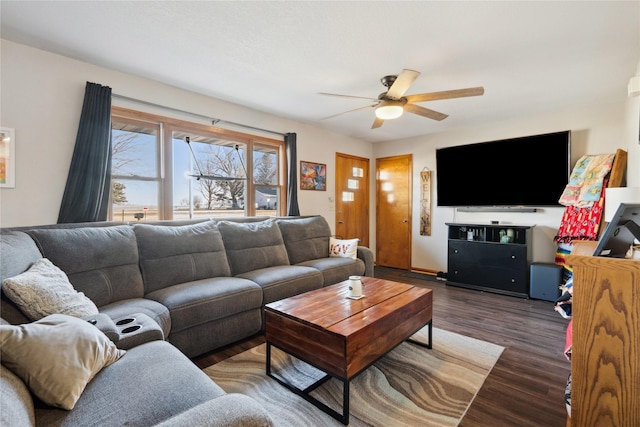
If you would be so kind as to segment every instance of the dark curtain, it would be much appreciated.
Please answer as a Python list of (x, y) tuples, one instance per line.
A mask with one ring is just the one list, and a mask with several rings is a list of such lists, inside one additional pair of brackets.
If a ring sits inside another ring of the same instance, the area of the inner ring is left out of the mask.
[(86, 82), (84, 101), (74, 151), (59, 213), (58, 223), (70, 223), (102, 221), (107, 219), (111, 173), (111, 88), (94, 83)]
[(300, 215), (298, 203), (297, 190), (298, 185), (297, 172), (297, 149), (296, 147), (297, 133), (287, 133), (284, 137), (285, 148), (287, 159), (287, 180), (288, 184), (287, 193), (287, 210), (286, 215), (291, 216), (298, 216)]

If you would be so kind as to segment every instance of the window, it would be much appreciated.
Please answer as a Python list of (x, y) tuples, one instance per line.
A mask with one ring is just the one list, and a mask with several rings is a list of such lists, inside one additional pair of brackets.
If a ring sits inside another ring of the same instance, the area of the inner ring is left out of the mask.
[(253, 181), (255, 190), (255, 194), (254, 198), (255, 202), (256, 215), (273, 215), (273, 212), (278, 210), (280, 195), (280, 186), (278, 186), (278, 151), (273, 147), (255, 144), (253, 152)]
[(159, 124), (150, 124), (133, 120), (127, 121), (112, 120), (112, 175), (111, 184), (112, 190), (111, 219), (122, 221), (133, 221), (143, 219), (159, 219), (159, 204), (161, 177), (159, 137), (161, 133)]
[(216, 216), (227, 216), (282, 215), (281, 207), (286, 206), (284, 199), (284, 142), (174, 119), (113, 107), (112, 133), (113, 143), (111, 219), (129, 221), (205, 218)]

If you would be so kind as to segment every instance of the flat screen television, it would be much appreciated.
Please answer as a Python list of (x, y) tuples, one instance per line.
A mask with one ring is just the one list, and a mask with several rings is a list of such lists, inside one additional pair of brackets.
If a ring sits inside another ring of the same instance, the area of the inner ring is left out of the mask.
[(618, 208), (611, 221), (607, 225), (598, 243), (594, 252), (594, 256), (602, 256), (618, 258), (624, 258), (631, 245), (633, 245), (636, 239), (640, 240), (640, 204), (620, 203)]
[(559, 132), (491, 141), (436, 149), (436, 189), (437, 206), (446, 207), (542, 207), (560, 206), (559, 200), (569, 180), (571, 169), (570, 131)]

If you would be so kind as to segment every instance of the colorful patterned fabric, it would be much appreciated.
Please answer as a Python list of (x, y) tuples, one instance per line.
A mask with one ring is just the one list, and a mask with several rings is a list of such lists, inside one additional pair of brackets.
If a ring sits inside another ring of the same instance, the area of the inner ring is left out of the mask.
[(571, 253), (573, 246), (571, 243), (567, 243), (559, 242), (555, 258), (555, 264), (560, 265), (564, 265), (565, 263), (565, 256)]
[(573, 243), (564, 243), (560, 242), (557, 249), (555, 259), (555, 264), (563, 267), (562, 274), (562, 282), (565, 283), (572, 277), (572, 269), (566, 262), (565, 256), (571, 253), (573, 249)]
[[(566, 265), (564, 256), (572, 252), (574, 240), (588, 240), (592, 241), (597, 240), (599, 236), (600, 226), (604, 212), (604, 192), (600, 191), (598, 201), (590, 206), (584, 207), (574, 205), (566, 206), (561, 222), (560, 226), (554, 240), (558, 245), (555, 260), (555, 264), (563, 266), (563, 279), (565, 282), (572, 277), (572, 269)], [(608, 179), (602, 179), (602, 186), (606, 187)], [(582, 167), (577, 164), (576, 167)]]
[(602, 155), (583, 156), (579, 159), (572, 171), (569, 182), (559, 200), (560, 204), (567, 206), (589, 207), (600, 201), (604, 179), (610, 171), (612, 167), (615, 154), (600, 154)]
[(560, 227), (554, 239), (557, 242), (570, 243), (576, 240), (598, 240), (599, 230), (602, 217), (604, 213), (604, 199), (602, 191), (598, 202), (589, 207), (567, 206), (563, 215)]

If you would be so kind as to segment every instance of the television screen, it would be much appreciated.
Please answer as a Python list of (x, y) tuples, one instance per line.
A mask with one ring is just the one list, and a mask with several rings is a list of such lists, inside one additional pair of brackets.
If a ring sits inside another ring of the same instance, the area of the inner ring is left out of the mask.
[(624, 258), (627, 252), (637, 239), (640, 240), (640, 204), (620, 203), (618, 208), (611, 221), (605, 229), (594, 252), (594, 256), (602, 256), (620, 258)]
[(559, 200), (568, 182), (571, 171), (570, 142), (570, 131), (559, 132), (456, 146), (436, 149), (436, 194), (438, 206), (461, 207), (513, 207), (520, 206), (533, 207), (560, 206)]

